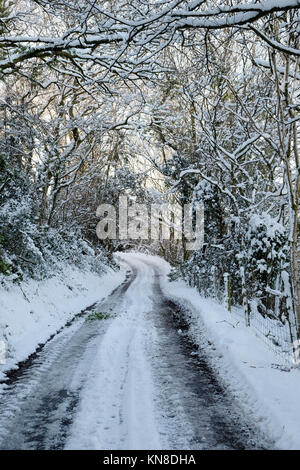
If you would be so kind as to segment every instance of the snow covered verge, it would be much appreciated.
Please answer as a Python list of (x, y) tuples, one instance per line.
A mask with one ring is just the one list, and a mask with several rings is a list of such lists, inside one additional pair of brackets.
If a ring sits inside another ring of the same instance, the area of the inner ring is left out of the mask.
[[(161, 273), (161, 285), (165, 295), (181, 303), (186, 308), (186, 319), (190, 325), (189, 333), (195, 343), (205, 347), (210, 361), (221, 377), (245, 410), (250, 414), (264, 431), (274, 439), (276, 448), (287, 449), (300, 449), (300, 407), (299, 403), (300, 383), (300, 370), (292, 367), (289, 371), (281, 362), (281, 358), (268, 348), (266, 344), (256, 334), (254, 329), (248, 328), (244, 325), (242, 313), (237, 311), (230, 314), (225, 308), (214, 300), (202, 297), (196, 289), (190, 287), (183, 281), (169, 282), (166, 276), (170, 270), (170, 266), (164, 261), (157, 257), (151, 257), (151, 262), (156, 264)], [(138, 255), (144, 257), (147, 255)]]
[(16, 367), (17, 363), (24, 360), (35, 351), (39, 344), (43, 344), (64, 325), (83, 309), (106, 296), (125, 279), (125, 271), (123, 267), (118, 271), (109, 268), (101, 275), (90, 271), (86, 271), (70, 265), (65, 265), (58, 275), (49, 279), (41, 280), (29, 279), (20, 283), (11, 285), (6, 288), (0, 286), (0, 341), (4, 343), (5, 349), (0, 366), (0, 380), (3, 379), (5, 371)]

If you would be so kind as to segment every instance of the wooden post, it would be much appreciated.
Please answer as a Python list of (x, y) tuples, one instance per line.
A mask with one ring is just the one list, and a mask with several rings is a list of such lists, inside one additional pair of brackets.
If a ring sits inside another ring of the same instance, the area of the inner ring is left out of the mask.
[(250, 306), (248, 301), (246, 285), (245, 280), (245, 276), (244, 267), (240, 267), (240, 271), (242, 290), (242, 296), (243, 306), (245, 317), (246, 326), (249, 327), (250, 327)]
[(230, 277), (228, 273), (224, 273), (224, 277), (225, 295), (226, 303), (228, 311), (231, 313), (231, 286)]
[(286, 301), (287, 319), (290, 333), (291, 343), (292, 347), (293, 361), (295, 365), (299, 365), (299, 336), (298, 338), (299, 331), (297, 323), (297, 314), (294, 309), (292, 294), (291, 281), (288, 272), (282, 270), (281, 275), (283, 286), (283, 294)]

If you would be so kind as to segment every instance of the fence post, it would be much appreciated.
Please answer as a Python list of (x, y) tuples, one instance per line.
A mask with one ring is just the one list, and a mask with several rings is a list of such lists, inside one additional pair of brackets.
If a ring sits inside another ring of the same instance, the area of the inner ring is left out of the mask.
[(292, 347), (293, 362), (295, 365), (299, 365), (299, 345), (298, 330), (297, 319), (292, 296), (292, 292), (290, 278), (289, 274), (285, 271), (281, 271), (281, 277), (283, 284), (284, 293), (284, 297), (286, 300), (287, 317), (289, 328)]
[(224, 277), (225, 295), (225, 299), (228, 311), (231, 313), (231, 286), (230, 277), (228, 273), (224, 273)]
[(240, 271), (242, 290), (242, 298), (243, 306), (245, 317), (246, 326), (249, 327), (250, 327), (250, 307), (247, 295), (247, 292), (245, 280), (245, 274), (244, 267), (242, 266), (240, 267)]

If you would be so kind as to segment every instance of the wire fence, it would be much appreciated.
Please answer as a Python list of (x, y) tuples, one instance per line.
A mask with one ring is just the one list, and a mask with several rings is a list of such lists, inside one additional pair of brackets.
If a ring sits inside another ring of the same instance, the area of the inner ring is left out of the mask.
[(282, 271), (278, 277), (276, 283), (276, 290), (268, 287), (260, 289), (260, 298), (252, 298), (252, 293), (250, 287), (246, 285), (245, 274), (243, 269), (240, 274), (240, 286), (239, 301), (244, 305), (234, 306), (234, 299), (238, 295), (232, 296), (233, 288), (236, 289), (237, 283), (232, 287), (232, 281), (229, 274), (225, 272), (221, 276), (216, 267), (213, 267), (209, 278), (209, 282), (204, 282), (198, 272), (189, 273), (189, 283), (196, 288), (207, 297), (211, 297), (225, 304), (227, 309), (236, 315), (239, 320), (255, 331), (255, 333), (277, 357), (282, 366), (289, 369), (295, 366), (300, 366), (300, 341), (297, 334), (297, 322), (291, 286), (291, 281), (289, 273)]
[[(243, 308), (235, 309), (235, 312), (240, 318), (244, 317), (244, 321), (248, 327), (253, 328), (255, 332), (267, 346), (269, 350), (273, 351), (280, 360), (282, 364), (289, 368), (300, 364), (300, 342), (297, 338), (297, 322), (295, 314), (289, 275), (285, 272), (286, 276), (282, 278), (280, 284), (283, 288), (283, 292), (266, 288), (264, 295), (261, 299), (253, 299), (249, 300), (247, 297), (247, 290), (243, 288)], [(225, 300), (228, 310), (231, 311), (231, 302), (230, 279), (225, 275), (224, 290)]]
[[(290, 327), (287, 321), (283, 322), (277, 319), (265, 316), (265, 317), (260, 314), (255, 307), (251, 309), (250, 316), (250, 323), (249, 327), (254, 329), (257, 336), (265, 343), (269, 350), (276, 354), (282, 365), (289, 368), (294, 366), (294, 355), (293, 344), (291, 336)], [(242, 309), (236, 309), (235, 312), (240, 318), (244, 318), (244, 313)]]

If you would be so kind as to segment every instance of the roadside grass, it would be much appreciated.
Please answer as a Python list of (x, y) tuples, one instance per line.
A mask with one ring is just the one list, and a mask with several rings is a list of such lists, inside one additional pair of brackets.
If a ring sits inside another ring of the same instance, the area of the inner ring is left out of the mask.
[(107, 320), (113, 318), (114, 318), (118, 315), (116, 313), (112, 312), (99, 312), (95, 311), (88, 315), (88, 316), (85, 321), (89, 322), (92, 321), (96, 321)]

